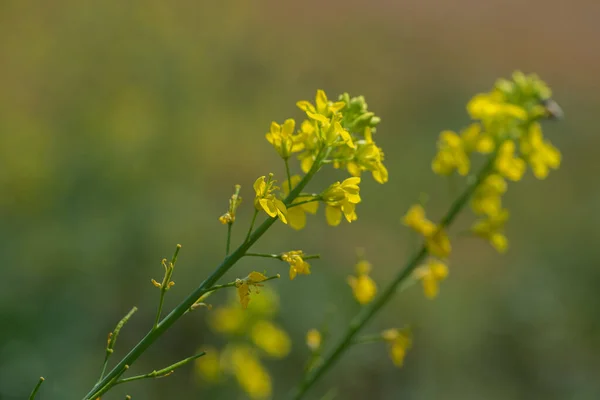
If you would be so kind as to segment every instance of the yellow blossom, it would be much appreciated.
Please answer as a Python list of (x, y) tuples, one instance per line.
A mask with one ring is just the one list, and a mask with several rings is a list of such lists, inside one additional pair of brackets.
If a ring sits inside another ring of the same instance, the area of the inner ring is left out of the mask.
[(436, 297), (439, 291), (439, 282), (445, 279), (448, 274), (448, 268), (446, 264), (436, 259), (430, 259), (427, 263), (417, 268), (414, 273), (417, 278), (421, 280), (426, 297), (431, 298), (431, 299)]
[(497, 91), (493, 91), (490, 93), (478, 94), (471, 99), (467, 105), (467, 109), (471, 117), (475, 120), (489, 121), (493, 119), (498, 119), (513, 118), (522, 120), (526, 120), (527, 116), (527, 112), (522, 107), (512, 104), (507, 103), (501, 92)]
[(449, 175), (456, 170), (461, 175), (467, 175), (470, 168), (470, 160), (464, 149), (460, 138), (455, 132), (449, 131), (443, 131), (438, 142), (438, 148), (439, 150), (432, 163), (432, 169), (436, 174), (445, 175)]
[(321, 334), (318, 330), (314, 329), (310, 329), (307, 333), (306, 338), (306, 343), (309, 349), (314, 352), (318, 350), (321, 346), (322, 338)]
[(349, 223), (357, 219), (355, 211), (355, 207), (361, 200), (359, 193), (360, 190), (359, 185), (361, 180), (358, 176), (345, 179), (342, 183), (338, 182), (333, 184), (321, 194), (321, 197), (326, 204), (326, 218), (329, 225), (336, 226), (340, 223), (343, 215)]
[(310, 170), (316, 158), (316, 156), (319, 150), (319, 138), (315, 127), (316, 121), (304, 120), (301, 125), (299, 134), (302, 138), (303, 144), (304, 142), (305, 151), (301, 153), (298, 157), (302, 171), (306, 173)]
[(520, 149), (530, 166), (536, 178), (543, 179), (547, 177), (550, 169), (556, 169), (560, 166), (561, 158), (561, 154), (559, 150), (555, 148), (552, 144), (544, 140), (540, 124), (538, 123), (533, 123), (528, 132), (521, 141)]
[(246, 315), (239, 306), (228, 306), (224, 307), (218, 307), (209, 314), (209, 320), (208, 318), (209, 325), (213, 331), (220, 333), (233, 334), (242, 333), (245, 327), (247, 319)]
[(272, 384), (271, 377), (254, 352), (249, 346), (241, 345), (230, 345), (224, 352), (225, 363), (235, 376), (240, 386), (248, 395), (252, 399), (259, 400), (271, 398), (272, 393)]
[(371, 127), (365, 128), (364, 139), (356, 142), (357, 147), (352, 156), (352, 160), (347, 163), (347, 171), (353, 176), (358, 177), (361, 175), (361, 171), (366, 170), (371, 171), (373, 177), (377, 182), (382, 184), (388, 181), (388, 169), (383, 165), (384, 155), (383, 151), (376, 145), (372, 138)]
[(445, 230), (426, 218), (425, 211), (421, 205), (413, 205), (408, 211), (403, 220), (404, 224), (411, 228), (425, 237), (428, 251), (432, 254), (442, 258), (447, 257), (451, 251), (451, 243)]
[(495, 215), (500, 211), (502, 202), (501, 197), (507, 190), (507, 184), (504, 178), (498, 174), (491, 174), (486, 178), (476, 190), (471, 201), (471, 207), (476, 214)]
[(515, 143), (511, 140), (507, 140), (503, 142), (498, 151), (497, 157), (495, 161), (495, 169), (504, 177), (513, 181), (517, 181), (521, 179), (525, 171), (526, 167), (524, 160), (515, 156)]
[(504, 226), (509, 216), (509, 210), (503, 209), (495, 215), (488, 216), (488, 218), (483, 220), (477, 221), (471, 228), (472, 232), (478, 236), (488, 240), (490, 243), (498, 252), (503, 253), (508, 249), (508, 240), (504, 234)]
[[(304, 228), (306, 224), (306, 213), (316, 214), (318, 207), (318, 201), (308, 202), (298, 205), (293, 205), (297, 203), (302, 203), (312, 198), (314, 196), (309, 196), (299, 195), (293, 202), (291, 206), (287, 208), (287, 215), (288, 225), (294, 229), (299, 230)], [(298, 174), (291, 177), (291, 187), (293, 188), (300, 182), (301, 178)], [(283, 190), (286, 197), (289, 195), (290, 189), (289, 191), (290, 186), (287, 180), (283, 184)]]
[(293, 119), (287, 119), (282, 126), (274, 122), (271, 123), (270, 132), (266, 134), (266, 138), (274, 147), (283, 159), (288, 159), (292, 153), (298, 152), (304, 149), (303, 136), (302, 134), (294, 134), (295, 122)]
[(345, 107), (345, 102), (339, 101), (334, 103), (329, 101), (324, 91), (320, 89), (317, 92), (315, 100), (315, 105), (307, 101), (298, 101), (297, 105), (301, 110), (305, 111), (308, 117), (315, 120), (321, 120), (329, 118), (331, 116), (336, 114)]
[(270, 356), (276, 358), (283, 358), (289, 354), (291, 346), (291, 341), (286, 332), (269, 321), (265, 320), (260, 320), (253, 325), (251, 332), (251, 337), (253, 342)]
[(214, 383), (219, 381), (221, 377), (222, 370), (221, 370), (219, 353), (217, 349), (212, 347), (201, 349), (205, 351), (205, 355), (196, 359), (195, 362), (195, 369), (199, 376), (204, 380), (211, 383)]
[(258, 287), (263, 286), (263, 285), (259, 283), (267, 279), (267, 277), (259, 272), (253, 271), (245, 279), (236, 279), (236, 286), (240, 302), (243, 308), (246, 309), (250, 300), (251, 288), (253, 285), (255, 288), (257, 294), (258, 292)]
[(278, 189), (278, 187), (274, 186), (274, 180), (272, 180), (272, 174), (270, 174), (268, 180), (265, 182), (265, 176), (258, 177), (253, 186), (256, 194), (254, 205), (257, 210), (263, 210), (271, 217), (278, 217), (282, 222), (287, 224), (287, 209), (284, 203), (276, 197), (272, 192)]
[(460, 135), (463, 147), (466, 153), (479, 152), (477, 153), (486, 154), (491, 153), (494, 149), (495, 145), (493, 137), (486, 133), (482, 132), (482, 126), (478, 123), (473, 123), (461, 131), (461, 135)]
[(356, 276), (348, 276), (348, 283), (352, 289), (355, 299), (361, 304), (366, 304), (372, 301), (377, 292), (377, 284), (370, 278), (369, 274), (371, 267), (369, 263), (364, 261), (358, 263), (356, 267)]
[(382, 332), (381, 335), (384, 340), (389, 343), (390, 349), (390, 356), (393, 362), (397, 367), (401, 367), (403, 365), (405, 356), (407, 351), (412, 345), (412, 339), (409, 331), (405, 330), (393, 329), (389, 329)]
[(289, 276), (292, 281), (298, 274), (310, 274), (310, 264), (303, 260), (303, 253), (300, 249), (296, 251), (292, 251), (286, 252), (281, 255), (281, 259), (286, 262), (290, 263), (290, 269)]

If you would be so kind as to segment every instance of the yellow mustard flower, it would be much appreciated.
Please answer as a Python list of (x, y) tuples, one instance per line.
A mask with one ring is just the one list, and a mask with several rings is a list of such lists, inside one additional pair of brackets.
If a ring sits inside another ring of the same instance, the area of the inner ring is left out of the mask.
[(394, 364), (398, 367), (402, 367), (405, 357), (407, 351), (412, 345), (412, 339), (409, 330), (389, 329), (381, 333), (382, 338), (389, 344), (390, 348), (390, 356)]
[(274, 358), (283, 358), (289, 354), (291, 347), (291, 341), (287, 333), (268, 320), (259, 320), (253, 326), (251, 332), (251, 338), (253, 342), (270, 356)]
[(316, 121), (304, 120), (301, 125), (299, 134), (302, 138), (303, 144), (304, 142), (305, 151), (301, 153), (298, 157), (302, 171), (306, 173), (310, 170), (316, 158), (317, 152), (318, 154), (320, 140), (315, 126)]
[(366, 304), (372, 301), (377, 292), (377, 284), (370, 278), (369, 274), (372, 266), (367, 261), (363, 260), (356, 264), (356, 276), (348, 276), (348, 283), (352, 289), (355, 299), (361, 304)]
[(212, 330), (219, 333), (234, 334), (242, 333), (244, 331), (247, 319), (246, 315), (240, 307), (231, 305), (232, 306), (219, 307), (215, 309), (209, 314), (208, 323)]
[(489, 241), (490, 243), (498, 252), (503, 253), (508, 249), (508, 240), (504, 233), (504, 226), (509, 216), (509, 210), (504, 209), (494, 215), (488, 216), (486, 219), (475, 222), (471, 229), (474, 234)]
[(449, 175), (456, 170), (459, 174), (464, 176), (468, 174), (470, 167), (470, 159), (464, 149), (460, 136), (451, 131), (443, 131), (438, 142), (438, 151), (432, 163), (432, 168), (435, 173), (441, 175)]
[[(287, 215), (288, 225), (294, 229), (299, 230), (304, 228), (306, 224), (306, 213), (316, 214), (319, 205), (318, 201), (309, 202), (294, 206), (295, 203), (301, 203), (311, 199), (314, 196), (309, 196), (299, 195), (293, 202), (291, 206), (287, 208)], [(293, 188), (300, 182), (301, 178), (298, 174), (291, 177), (291, 187)], [(286, 197), (289, 195), (289, 190), (290, 186), (287, 180), (283, 184), (283, 190)]]
[(522, 177), (526, 169), (526, 165), (524, 160), (516, 156), (515, 155), (515, 143), (511, 140), (506, 140), (501, 145), (498, 151), (497, 157), (495, 161), (495, 169), (504, 177), (513, 181), (519, 181)]
[(504, 178), (498, 174), (491, 174), (486, 178), (476, 190), (471, 201), (471, 207), (475, 214), (482, 215), (494, 215), (498, 214), (502, 206), (502, 201), (501, 196), (507, 191), (507, 184)]
[(360, 190), (359, 186), (361, 179), (357, 177), (346, 178), (343, 182), (337, 182), (333, 184), (321, 194), (321, 197), (326, 204), (326, 218), (329, 225), (336, 226), (340, 223), (343, 215), (349, 223), (357, 219), (355, 207), (361, 200), (359, 192)]
[(347, 163), (347, 169), (350, 174), (355, 177), (359, 177), (361, 175), (361, 171), (366, 170), (371, 171), (373, 177), (377, 182), (382, 184), (388, 182), (388, 169), (383, 165), (384, 158), (384, 154), (381, 148), (376, 145), (372, 138), (372, 132), (370, 127), (365, 127), (364, 139), (363, 139), (356, 142), (356, 150), (352, 156), (352, 160)]
[(281, 255), (281, 259), (286, 262), (290, 264), (290, 269), (289, 274), (291, 281), (299, 274), (303, 274), (307, 275), (311, 273), (310, 264), (303, 260), (303, 251), (297, 250), (293, 251), (286, 252)]
[(297, 105), (302, 111), (306, 112), (307, 116), (312, 119), (317, 120), (327, 119), (331, 116), (336, 114), (345, 107), (346, 103), (342, 101), (334, 102), (329, 101), (324, 91), (320, 89), (317, 92), (315, 100), (315, 105), (307, 101), (298, 101)]
[(246, 309), (250, 300), (251, 288), (253, 285), (256, 289), (256, 293), (258, 293), (258, 287), (264, 286), (259, 283), (267, 279), (267, 277), (259, 272), (253, 271), (245, 279), (236, 279), (236, 286), (240, 302), (243, 308)]
[(467, 106), (467, 110), (472, 119), (486, 122), (495, 119), (499, 119), (512, 118), (522, 120), (526, 120), (528, 116), (526, 110), (519, 106), (507, 103), (503, 94), (497, 90), (489, 93), (478, 94), (471, 99)]
[(445, 230), (426, 218), (425, 211), (421, 205), (413, 205), (406, 214), (403, 219), (403, 223), (425, 237), (428, 251), (432, 254), (438, 257), (443, 258), (447, 257), (451, 251), (451, 244), (448, 236)]
[(241, 387), (251, 399), (258, 400), (267, 399), (271, 397), (272, 393), (272, 381), (269, 374), (251, 347), (243, 345), (229, 345), (224, 352), (225, 364), (235, 376), (238, 382)]
[(310, 329), (307, 333), (306, 338), (306, 343), (309, 349), (313, 352), (317, 351), (320, 347), (322, 342), (322, 336), (320, 332), (318, 330), (314, 329)]
[(287, 224), (287, 209), (284, 203), (276, 197), (272, 192), (278, 189), (278, 187), (274, 186), (275, 181), (272, 178), (272, 174), (270, 174), (268, 180), (265, 182), (265, 176), (258, 177), (253, 186), (256, 194), (254, 205), (257, 210), (263, 210), (271, 217), (278, 217), (282, 222)]
[(231, 224), (235, 222), (236, 215), (237, 209), (241, 203), (242, 199), (239, 193), (241, 186), (239, 185), (235, 185), (235, 193), (231, 197), (229, 201), (229, 207), (226, 213), (219, 217), (219, 221), (223, 224)]
[(220, 363), (220, 359), (218, 350), (213, 347), (208, 347), (200, 350), (205, 352), (205, 355), (196, 359), (195, 362), (195, 370), (200, 378), (207, 382), (212, 383), (218, 382), (221, 378), (222, 371)]
[(544, 140), (540, 124), (538, 123), (533, 123), (528, 132), (521, 140), (520, 149), (522, 153), (531, 167), (535, 177), (539, 179), (545, 179), (548, 175), (550, 169), (558, 169), (561, 161), (561, 155), (560, 151), (547, 141)]
[(436, 259), (430, 259), (425, 264), (418, 267), (414, 273), (417, 278), (421, 280), (426, 297), (432, 299), (436, 297), (439, 291), (439, 282), (445, 279), (448, 274), (448, 268), (446, 264)]
[(483, 132), (481, 124), (477, 123), (473, 123), (461, 131), (461, 135), (460, 135), (463, 147), (466, 153), (477, 152), (483, 154), (489, 154), (495, 149), (495, 143), (492, 136)]
[(295, 122), (293, 119), (287, 119), (282, 126), (275, 122), (271, 122), (270, 132), (266, 134), (266, 138), (274, 147), (282, 159), (288, 159), (292, 153), (298, 152), (304, 149), (303, 134), (294, 134)]

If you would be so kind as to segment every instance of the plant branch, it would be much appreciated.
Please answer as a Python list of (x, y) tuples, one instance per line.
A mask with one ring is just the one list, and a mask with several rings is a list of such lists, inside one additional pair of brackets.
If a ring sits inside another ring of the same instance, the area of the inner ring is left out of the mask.
[[(423, 261), (428, 254), (428, 251), (424, 243), (418, 252), (407, 262), (405, 266), (394, 279), (381, 293), (374, 301), (363, 308), (359, 313), (350, 323), (349, 328), (330, 353), (324, 358), (322, 362), (309, 371), (303, 380), (294, 390), (291, 394), (291, 398), (296, 399), (302, 398), (307, 391), (340, 357), (353, 342), (355, 336), (358, 332), (391, 298), (400, 284), (410, 277), (415, 268)], [(449, 226), (454, 220), (460, 211), (467, 203), (474, 192), (481, 183), (489, 174), (492, 171), (495, 159), (495, 155), (493, 155), (477, 175), (474, 181), (466, 187), (462, 194), (454, 201), (440, 222), (440, 229)]]
[(41, 377), (40, 377), (38, 382), (31, 393), (29, 397), (29, 400), (34, 400), (36, 395), (40, 388), (42, 384), (45, 380), (45, 378)]

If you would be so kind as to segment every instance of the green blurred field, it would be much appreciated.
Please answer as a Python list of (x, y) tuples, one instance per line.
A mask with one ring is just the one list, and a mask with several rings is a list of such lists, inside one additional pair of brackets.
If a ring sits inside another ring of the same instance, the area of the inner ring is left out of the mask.
[[(4, 258), (0, 283), (0, 400), (25, 398), (40, 375), (47, 377), (39, 399), (80, 399), (99, 374), (107, 332), (135, 304), (140, 310), (119, 337), (117, 355), (123, 355), (152, 324), (158, 295), (149, 280), (161, 278), (160, 258), (171, 256), (176, 242), (183, 245), (166, 307), (175, 306), (222, 259), (226, 230), (217, 222), (236, 183), (241, 184), (245, 202), (234, 239), (241, 240), (251, 214), (252, 182), (269, 171), (283, 177), (283, 165), (264, 138), (271, 121), (302, 117), (294, 102), (311, 99), (319, 87), (332, 96), (342, 92), (365, 95), (371, 109), (383, 118), (376, 139), (385, 152), (391, 180), (384, 187), (365, 178), (356, 223), (329, 228), (321, 211), (300, 233), (278, 224), (255, 249), (276, 252), (297, 248), (323, 255), (310, 276), (272, 282), (282, 299), (278, 322), (289, 331), (295, 344), (288, 359), (269, 363), (278, 399), (297, 382), (307, 353), (303, 334), (321, 322), (326, 308), (335, 303), (335, 335), (358, 309), (345, 282), (355, 263), (355, 247), (364, 247), (374, 267), (373, 277), (383, 285), (401, 265), (410, 247), (399, 217), (424, 191), (431, 195), (431, 211), (441, 214), (450, 200), (447, 182), (431, 174), (430, 163), (439, 131), (459, 128), (468, 122), (464, 106), (472, 94), (489, 89), (497, 77), (509, 75), (515, 69), (537, 73), (550, 84), (567, 120), (544, 125), (547, 137), (563, 152), (563, 166), (543, 182), (530, 176), (510, 189), (506, 200), (513, 214), (507, 230), (512, 249), (502, 257), (482, 242), (467, 240), (456, 243), (449, 277), (436, 301), (427, 301), (417, 287), (396, 298), (370, 327), (369, 331), (411, 323), (416, 341), (403, 369), (394, 369), (383, 346), (357, 347), (308, 395), (316, 399), (335, 387), (341, 399), (600, 399), (599, 245), (600, 205), (597, 110), (600, 105), (598, 4), (594, 1), (444, 1), (225, 2), (153, 1), (138, 2), (10, 1), (0, 2), (0, 253)], [(207, 329), (204, 310), (183, 319), (132, 368), (136, 374), (159, 368), (192, 354), (200, 345), (223, 343)], [(164, 399), (243, 398), (233, 384), (218, 392), (200, 383), (191, 368), (185, 368), (168, 378), (119, 387), (104, 398)], [(230, 279), (255, 269), (286, 273), (285, 265), (246, 259)], [(316, 191), (344, 175), (329, 170), (312, 185)]]

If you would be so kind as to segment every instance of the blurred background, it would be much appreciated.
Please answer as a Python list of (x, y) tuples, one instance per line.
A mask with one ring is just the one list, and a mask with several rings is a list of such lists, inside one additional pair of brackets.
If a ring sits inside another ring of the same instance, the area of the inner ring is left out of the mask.
[[(134, 304), (140, 309), (120, 335), (114, 361), (143, 336), (154, 318), (158, 294), (149, 280), (162, 278), (160, 259), (171, 255), (177, 242), (183, 245), (165, 306), (170, 309), (189, 293), (223, 259), (226, 229), (218, 222), (236, 183), (241, 184), (244, 201), (234, 235), (234, 244), (241, 240), (251, 215), (252, 182), (265, 173), (285, 174), (282, 163), (264, 137), (272, 120), (303, 117), (294, 102), (313, 99), (318, 87), (334, 97), (343, 92), (365, 96), (370, 108), (383, 119), (375, 138), (385, 152), (391, 180), (381, 186), (365, 175), (358, 221), (335, 228), (327, 227), (322, 209), (300, 233), (278, 223), (255, 247), (255, 251), (277, 252), (299, 248), (323, 256), (313, 263), (313, 275), (270, 282), (281, 298), (277, 321), (292, 337), (292, 352), (285, 360), (265, 361), (274, 379), (274, 398), (281, 398), (298, 380), (309, 353), (303, 341), (307, 329), (319, 326), (333, 304), (332, 333), (335, 338), (358, 309), (345, 278), (354, 271), (357, 247), (365, 248), (376, 280), (383, 286), (407, 258), (409, 236), (399, 218), (423, 191), (430, 194), (429, 213), (439, 218), (451, 199), (446, 182), (429, 169), (439, 131), (467, 125), (465, 104), (474, 93), (489, 90), (497, 77), (509, 77), (514, 69), (537, 73), (550, 84), (567, 117), (564, 121), (544, 124), (546, 135), (563, 153), (563, 166), (543, 182), (529, 176), (511, 187), (505, 200), (512, 213), (507, 229), (512, 248), (502, 257), (484, 242), (466, 239), (456, 242), (449, 279), (442, 284), (440, 297), (428, 302), (418, 286), (396, 297), (364, 332), (411, 324), (416, 338), (403, 368), (394, 368), (383, 343), (353, 348), (307, 396), (318, 400), (333, 388), (339, 399), (600, 399), (600, 253), (598, 228), (600, 217), (598, 108), (600, 104), (599, 2), (590, 0), (560, 1), (315, 1), (294, 2), (225, 0), (220, 2), (162, 1), (96, 2), (8, 0), (0, 3), (0, 253), (3, 257), (0, 284), (0, 400), (25, 398), (41, 374), (46, 377), (39, 399), (80, 399), (97, 379), (103, 359), (107, 333)], [(190, 355), (203, 345), (222, 346), (226, 341), (207, 327), (206, 309), (183, 318), (132, 367), (133, 373), (149, 372)], [(217, 389), (204, 383), (191, 365), (166, 378), (121, 386), (104, 397), (118, 400), (128, 393), (135, 399), (247, 398), (231, 379)], [(254, 270), (288, 273), (285, 265), (274, 260), (245, 260), (223, 280), (228, 281)], [(310, 187), (317, 191), (346, 174), (327, 169)], [(227, 301), (226, 293), (210, 298), (215, 306)]]

